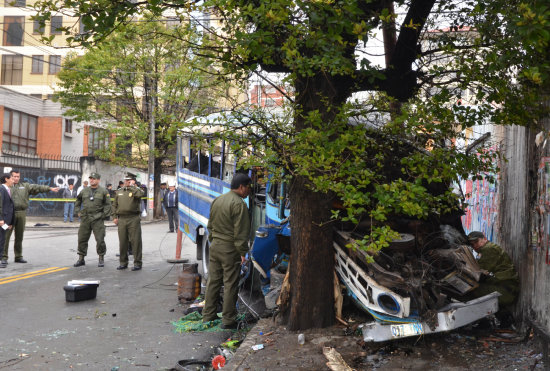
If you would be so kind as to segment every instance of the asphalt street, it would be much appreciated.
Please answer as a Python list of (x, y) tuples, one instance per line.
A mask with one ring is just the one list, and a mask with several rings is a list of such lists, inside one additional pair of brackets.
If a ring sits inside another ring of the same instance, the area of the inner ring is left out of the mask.
[[(170, 264), (166, 260), (175, 257), (176, 233), (168, 233), (167, 221), (143, 225), (143, 267), (141, 271), (117, 270), (118, 237), (116, 227), (108, 227), (106, 237), (107, 251), (104, 268), (98, 268), (95, 241), (92, 234), (85, 266), (74, 269), (73, 265), (77, 258), (77, 228), (50, 227), (27, 229), (22, 252), (28, 264), (13, 263), (13, 249), (10, 244), (9, 267), (0, 270), (0, 369), (21, 370), (100, 370), (170, 369), (181, 359), (210, 359), (215, 347), (228, 337), (227, 332), (182, 334), (175, 333), (172, 323), (181, 317), (184, 308), (177, 300), (176, 285), (181, 264)], [(66, 302), (63, 287), (71, 280), (100, 280), (96, 299), (79, 302)], [(194, 261), (195, 245), (184, 239), (182, 257)]]

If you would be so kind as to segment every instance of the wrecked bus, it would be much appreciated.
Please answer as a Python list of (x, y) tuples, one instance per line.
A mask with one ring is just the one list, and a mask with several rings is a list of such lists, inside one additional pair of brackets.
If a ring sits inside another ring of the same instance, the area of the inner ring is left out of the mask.
[[(375, 264), (366, 264), (365, 257), (358, 256), (345, 246), (352, 234), (342, 231), (336, 231), (334, 244), (336, 273), (346, 288), (346, 293), (361, 308), (372, 316), (375, 321), (362, 325), (364, 341), (383, 341), (438, 332), (448, 331), (471, 323), (498, 311), (498, 293), (467, 301), (462, 301), (450, 296), (430, 306), (421, 304), (417, 300), (424, 294), (405, 289), (414, 285), (395, 272)], [(207, 236), (207, 226), (211, 202), (218, 196), (229, 191), (232, 177), (237, 170), (236, 159), (225, 142), (213, 137), (201, 146), (193, 134), (183, 132), (178, 136), (177, 157), (177, 172), (179, 199), (179, 227), (196, 245), (196, 259), (202, 262), (203, 276), (208, 277), (209, 242)], [(271, 181), (262, 169), (246, 170), (254, 182), (253, 192), (245, 201), (249, 208), (252, 223), (251, 234), (252, 247), (251, 254), (255, 269), (259, 272), (264, 284), (269, 282), (270, 270), (279, 260), (283, 253), (290, 254), (290, 227), (289, 223), (290, 207), (287, 201), (285, 186)], [(433, 281), (437, 287), (440, 283), (462, 294), (474, 287), (477, 273), (463, 264), (457, 263), (463, 258), (459, 255), (452, 260), (450, 273)], [(220, 113), (204, 117), (205, 122), (220, 120)], [(427, 286), (427, 291), (434, 292)]]
[[(177, 173), (179, 209), (179, 227), (196, 245), (196, 259), (201, 262), (204, 278), (208, 278), (209, 242), (207, 236), (207, 225), (212, 201), (220, 195), (230, 191), (230, 184), (233, 176), (237, 171), (237, 159), (226, 142), (204, 134), (204, 129), (200, 141), (193, 133), (180, 132), (177, 141)], [(240, 171), (247, 173), (253, 181), (253, 188), (249, 197), (244, 200), (249, 209), (251, 221), (251, 233), (250, 240), (255, 242), (251, 252), (257, 268), (264, 279), (264, 284), (268, 283), (272, 266), (279, 262), (283, 252), (290, 253), (289, 244), (290, 229), (288, 220), (289, 214), (289, 206), (284, 185), (272, 181), (261, 168)], [(232, 116), (218, 113), (199, 119), (206, 124), (211, 122), (214, 130), (217, 120)]]

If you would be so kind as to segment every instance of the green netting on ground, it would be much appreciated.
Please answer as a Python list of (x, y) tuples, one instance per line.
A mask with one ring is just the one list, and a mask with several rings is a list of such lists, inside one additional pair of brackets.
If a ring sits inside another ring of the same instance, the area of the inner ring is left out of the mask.
[[(220, 327), (222, 323), (221, 317), (221, 313), (218, 314), (219, 319), (207, 322), (202, 322), (202, 315), (198, 312), (193, 312), (172, 323), (175, 328), (174, 331), (178, 333), (189, 332), (208, 332), (227, 331)], [(244, 315), (240, 315), (237, 317), (237, 321), (241, 321), (244, 319)]]
[(198, 312), (193, 312), (189, 314), (172, 323), (175, 328), (174, 331), (179, 333), (188, 332), (197, 332), (201, 331), (208, 332), (224, 331), (220, 326), (222, 322), (220, 318), (212, 321), (206, 322), (202, 322), (202, 315)]

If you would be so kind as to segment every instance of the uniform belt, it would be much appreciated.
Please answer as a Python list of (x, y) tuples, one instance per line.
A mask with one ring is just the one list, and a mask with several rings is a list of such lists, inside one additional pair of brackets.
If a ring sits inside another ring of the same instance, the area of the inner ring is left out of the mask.
[(140, 214), (140, 212), (136, 212), (138, 213), (130, 214), (119, 214), (118, 218), (126, 217), (130, 217), (139, 216)]
[(27, 210), (25, 209), (23, 210), (15, 210), (15, 213), (26, 213)]

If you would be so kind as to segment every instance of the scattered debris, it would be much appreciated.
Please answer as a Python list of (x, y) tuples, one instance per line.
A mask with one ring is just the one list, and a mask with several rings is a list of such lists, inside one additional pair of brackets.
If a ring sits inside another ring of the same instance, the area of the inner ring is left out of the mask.
[(228, 340), (220, 345), (224, 348), (226, 348), (234, 351), (235, 350), (238, 348), (241, 342), (241, 340)]
[(212, 360), (212, 366), (214, 370), (217, 370), (224, 367), (225, 365), (226, 360), (225, 359), (222, 355), (216, 355)]
[(334, 348), (328, 347), (323, 347), (323, 353), (328, 361), (326, 364), (328, 368), (334, 371), (354, 371), (344, 360), (340, 354)]
[(264, 345), (262, 344), (255, 344), (257, 345), (253, 345), (251, 348), (255, 351), (259, 351), (258, 350), (264, 349)]

